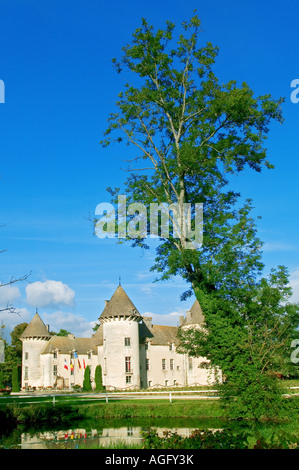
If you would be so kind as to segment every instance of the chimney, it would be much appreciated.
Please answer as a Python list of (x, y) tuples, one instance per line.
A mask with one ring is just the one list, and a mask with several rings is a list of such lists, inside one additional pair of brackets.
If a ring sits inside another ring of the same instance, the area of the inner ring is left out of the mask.
[(50, 330), (50, 325), (48, 323), (46, 326), (48, 333)]
[(191, 311), (187, 311), (186, 314), (186, 321), (188, 324), (192, 323), (192, 316)]
[(182, 325), (185, 318), (184, 316), (179, 316), (179, 325), (181, 326)]
[(144, 316), (143, 319), (144, 322), (148, 329), (151, 329), (152, 327), (152, 317), (148, 317)]
[(105, 307), (108, 305), (109, 301), (110, 300), (105, 300)]

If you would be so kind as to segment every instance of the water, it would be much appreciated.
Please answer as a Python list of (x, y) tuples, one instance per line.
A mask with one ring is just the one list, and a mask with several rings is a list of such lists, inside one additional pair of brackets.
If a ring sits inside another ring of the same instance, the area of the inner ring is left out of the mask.
[[(90, 420), (77, 422), (73, 427), (52, 429), (47, 428), (31, 429), (20, 426), (0, 437), (0, 448), (41, 449), (64, 449), (87, 448), (107, 448), (142, 447), (143, 433), (155, 428), (161, 437), (166, 430), (177, 433), (184, 437), (189, 436), (195, 429), (208, 430), (216, 430), (225, 429), (228, 424), (223, 420), (218, 419), (192, 420), (188, 419), (124, 420), (109, 420)], [(297, 423), (279, 424), (260, 423), (254, 426), (240, 426), (232, 427), (232, 433), (244, 431), (248, 434), (250, 447), (262, 436), (268, 441), (275, 436), (280, 436), (279, 441), (285, 436), (291, 437), (299, 442), (299, 431)]]
[(25, 429), (21, 427), (16, 428), (10, 433), (0, 436), (0, 448), (6, 448), (37, 449), (86, 448), (109, 447), (127, 446), (134, 447), (142, 446), (143, 434), (151, 429), (155, 429), (161, 437), (165, 431), (175, 432), (184, 437), (188, 436), (196, 429), (222, 429), (223, 425), (219, 420), (207, 420), (201, 421), (169, 419), (167, 421), (158, 419), (154, 421), (134, 420), (106, 420), (105, 422), (95, 421), (84, 421), (77, 423), (73, 428), (47, 429)]
[[(41, 432), (32, 436), (30, 433), (22, 433), (20, 437), (20, 449), (26, 449), (38, 448), (41, 449), (57, 448), (104, 447), (117, 447), (117, 445), (138, 446), (142, 446), (142, 433), (149, 428), (141, 427), (124, 426), (119, 428), (92, 429), (89, 431), (83, 428), (77, 428), (66, 430), (47, 432)], [(170, 430), (184, 436), (188, 436), (192, 433), (192, 428), (173, 428)], [(160, 436), (163, 436), (163, 432), (168, 430), (168, 428), (155, 428)]]

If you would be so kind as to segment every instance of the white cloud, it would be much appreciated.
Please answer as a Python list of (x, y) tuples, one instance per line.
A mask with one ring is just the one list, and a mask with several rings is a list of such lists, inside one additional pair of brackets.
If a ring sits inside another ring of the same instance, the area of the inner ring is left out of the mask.
[(11, 285), (6, 285), (8, 286), (4, 286), (0, 287), (0, 306), (3, 307), (13, 302), (21, 296), (20, 292), (18, 287)]
[(152, 322), (153, 324), (169, 326), (178, 326), (179, 324), (179, 318), (180, 316), (184, 316), (184, 318), (186, 314), (186, 310), (180, 309), (179, 309), (166, 314), (158, 314), (150, 312), (144, 312), (141, 316), (152, 317)]
[(85, 318), (72, 313), (70, 312), (56, 311), (50, 314), (45, 312), (41, 314), (39, 313), (44, 323), (50, 325), (50, 331), (54, 331), (57, 333), (62, 329), (68, 330), (69, 332), (73, 334), (77, 337), (90, 337), (94, 333), (92, 329), (96, 322), (90, 322)]
[(59, 305), (64, 305), (73, 306), (75, 294), (73, 290), (68, 286), (60, 281), (47, 280), (43, 282), (39, 281), (33, 283), (26, 286), (27, 302), (31, 305), (38, 307), (51, 307)]

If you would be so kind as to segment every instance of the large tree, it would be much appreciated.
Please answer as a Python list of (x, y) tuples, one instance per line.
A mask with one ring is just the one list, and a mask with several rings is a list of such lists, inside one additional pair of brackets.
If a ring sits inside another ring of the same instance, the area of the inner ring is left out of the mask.
[[(213, 68), (219, 49), (210, 43), (201, 44), (199, 33), (200, 22), (196, 14), (190, 21), (183, 23), (181, 33), (175, 36), (175, 25), (167, 21), (165, 29), (156, 31), (145, 19), (133, 35), (132, 43), (124, 47), (121, 60), (113, 60), (119, 74), (123, 71), (131, 73), (132, 83), (127, 83), (116, 103), (116, 111), (110, 115), (103, 145), (107, 147), (112, 141), (124, 142), (136, 150), (130, 161), (129, 173), (124, 190), (128, 202), (140, 202), (149, 208), (151, 204), (177, 204), (181, 218), (179, 236), (173, 232), (167, 237), (159, 230), (160, 239), (153, 268), (163, 280), (175, 275), (181, 275), (190, 287), (181, 297), (185, 298), (194, 293), (203, 307), (208, 333), (198, 344), (197, 355), (205, 352), (212, 364), (221, 366), (227, 378), (235, 383), (236, 370), (241, 371), (250, 354), (252, 366), (246, 383), (256, 382), (256, 373), (261, 373), (268, 379), (271, 369), (265, 361), (256, 360), (267, 341), (267, 328), (271, 328), (271, 341), (275, 343), (277, 337), (290, 338), (298, 321), (296, 306), (283, 311), (288, 295), (285, 269), (279, 269), (269, 280), (263, 279), (262, 247), (252, 215), (252, 204), (250, 200), (242, 202), (239, 194), (229, 186), (231, 176), (249, 168), (257, 172), (273, 166), (267, 160), (265, 142), (271, 121), (282, 122), (281, 107), (282, 99), (274, 99), (268, 94), (257, 97), (247, 83), (238, 84), (234, 79), (224, 84), (214, 75)], [(203, 203), (203, 245), (195, 250), (185, 246), (191, 235), (184, 229), (184, 206), (187, 202), (191, 205), (192, 228), (196, 221), (194, 207), (196, 203)], [(287, 316), (285, 331), (280, 330), (274, 320), (278, 309), (280, 316)], [(183, 347), (191, 354), (197, 348), (186, 340)], [(115, 204), (120, 188), (108, 189)], [(132, 245), (146, 246), (145, 240), (137, 236)], [(238, 364), (231, 360), (236, 351), (240, 351)], [(116, 226), (118, 235), (123, 232), (123, 227)], [(279, 285), (275, 284), (275, 276), (281, 280)], [(259, 388), (264, 391), (270, 387), (265, 386)]]
[[(106, 139), (102, 141), (104, 147), (113, 141), (130, 143), (137, 151), (136, 157), (132, 159), (136, 164), (126, 182), (125, 189), (128, 202), (141, 202), (149, 207), (151, 203), (177, 203), (183, 212), (183, 203), (204, 203), (204, 242), (200, 251), (186, 250), (182, 232), (179, 241), (173, 237), (162, 239), (157, 254), (155, 268), (166, 278), (174, 274), (182, 274), (195, 289), (199, 284), (212, 289), (225, 277), (228, 284), (232, 282), (233, 272), (237, 268), (247, 279), (262, 268), (258, 251), (261, 242), (255, 238), (255, 229), (249, 216), (251, 201), (246, 201), (244, 207), (235, 208), (239, 194), (227, 188), (229, 175), (240, 172), (247, 167), (260, 172), (263, 166), (272, 167), (267, 160), (264, 142), (272, 120), (282, 121), (280, 105), (283, 99), (275, 100), (269, 95), (255, 97), (253, 92), (245, 82), (240, 86), (233, 80), (224, 84), (219, 82), (213, 72), (213, 66), (219, 49), (209, 43), (203, 46), (199, 44), (199, 19), (195, 16), (187, 23), (183, 23), (184, 34), (180, 34), (175, 49), (173, 45), (174, 24), (168, 22), (165, 30), (155, 31), (143, 18), (142, 25), (133, 35), (132, 44), (123, 48), (123, 56), (119, 62), (113, 61), (119, 72), (124, 68), (132, 72), (134, 85), (127, 84), (116, 103), (117, 111), (109, 116), (109, 126), (105, 133)], [(252, 257), (250, 271), (244, 260), (248, 253)], [(109, 191), (116, 196), (120, 192), (117, 188)], [(140, 161), (145, 163), (136, 168)]]

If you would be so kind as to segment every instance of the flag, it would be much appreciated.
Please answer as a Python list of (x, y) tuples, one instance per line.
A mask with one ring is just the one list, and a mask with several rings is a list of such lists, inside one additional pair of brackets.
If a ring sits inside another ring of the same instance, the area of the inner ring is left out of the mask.
[(84, 370), (86, 368), (85, 359), (83, 357), (83, 362)]
[(75, 350), (74, 354), (74, 358), (77, 359), (78, 357), (78, 356)]
[(81, 369), (81, 365), (79, 359), (78, 360), (79, 369)]
[(66, 358), (64, 361), (64, 364), (65, 362), (64, 367), (67, 371), (68, 369), (68, 365), (67, 367)]
[(72, 362), (71, 361), (70, 367), (73, 372), (74, 367)]

